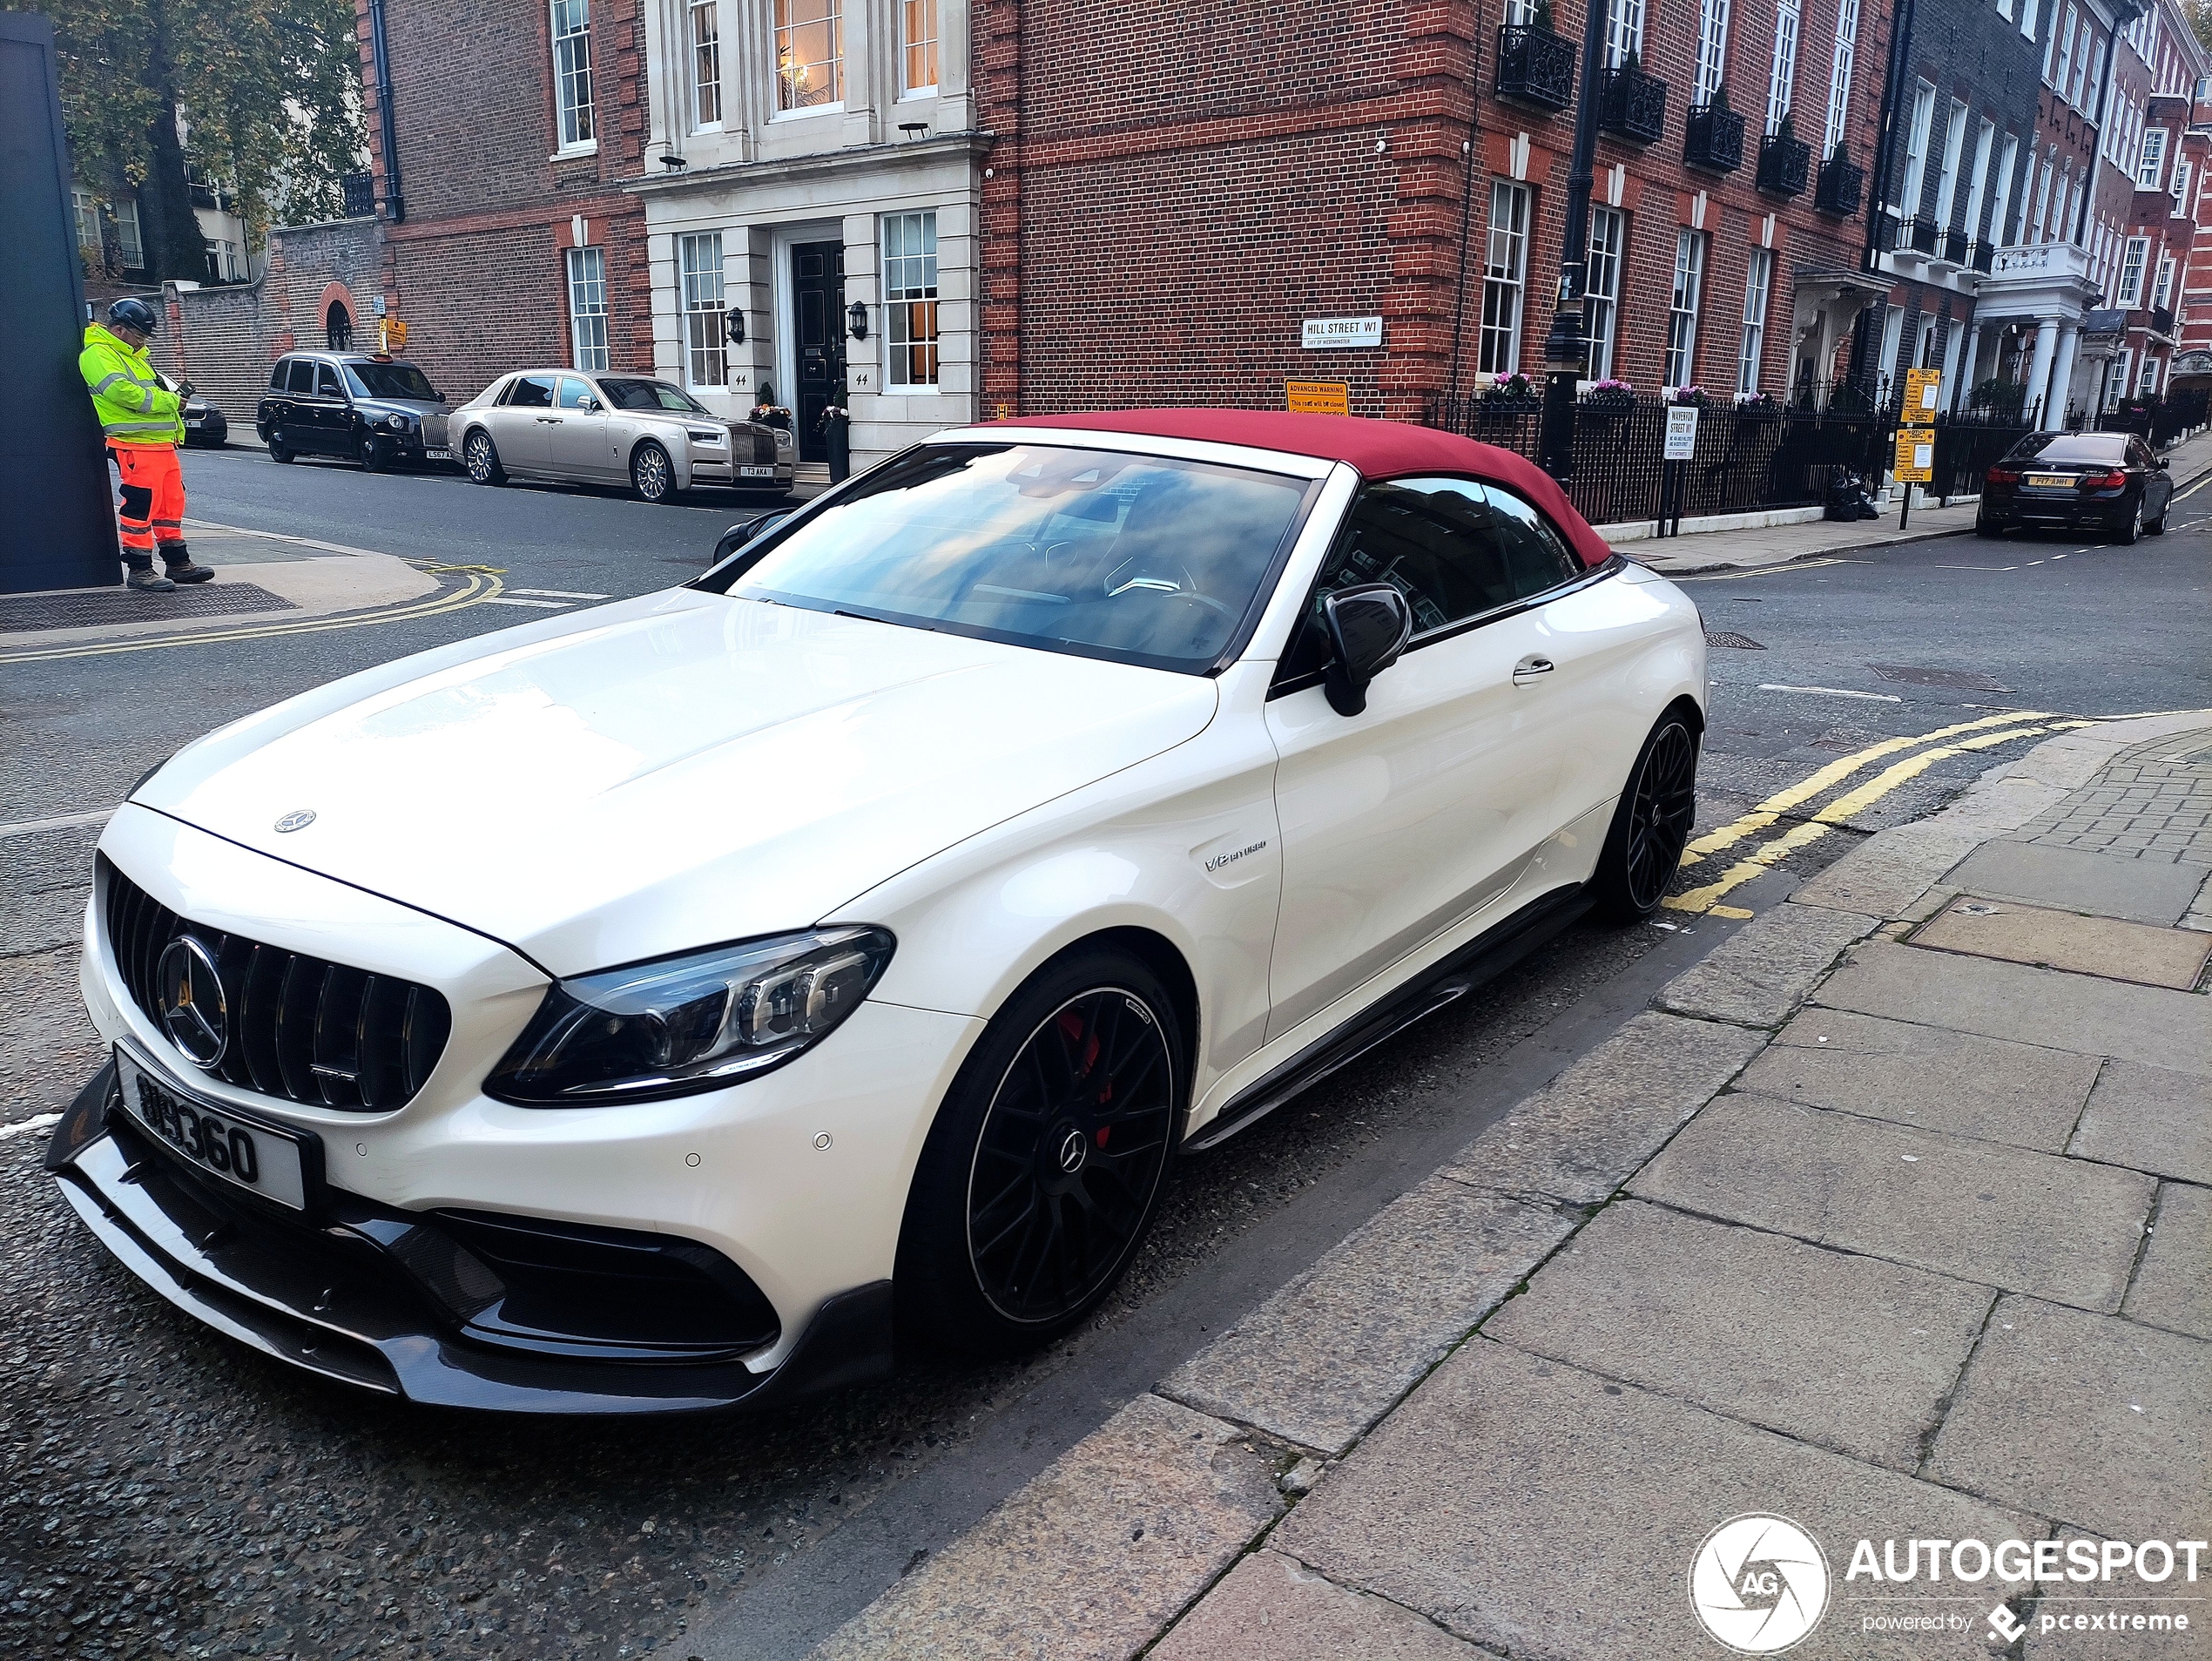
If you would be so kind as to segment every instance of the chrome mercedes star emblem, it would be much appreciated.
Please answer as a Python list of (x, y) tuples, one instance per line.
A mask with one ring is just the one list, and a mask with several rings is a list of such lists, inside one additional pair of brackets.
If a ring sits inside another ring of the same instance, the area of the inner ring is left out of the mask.
[(170, 941), (158, 963), (156, 992), (158, 1013), (172, 1043), (188, 1058), (203, 1068), (212, 1068), (221, 1058), (227, 1045), (228, 1023), (225, 996), (214, 959), (204, 944), (193, 935), (185, 935)]
[(281, 834), (300, 830), (313, 823), (317, 816), (315, 811), (311, 809), (300, 809), (289, 812), (279, 818), (274, 823), (274, 830)]
[(1058, 1151), (1058, 1163), (1063, 1173), (1073, 1174), (1083, 1165), (1088, 1151), (1086, 1139), (1082, 1131), (1077, 1129), (1068, 1131)]

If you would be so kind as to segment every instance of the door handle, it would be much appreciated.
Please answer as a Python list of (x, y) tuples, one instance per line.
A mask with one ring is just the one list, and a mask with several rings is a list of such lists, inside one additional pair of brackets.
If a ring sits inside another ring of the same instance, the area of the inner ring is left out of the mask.
[(1521, 659), (1514, 668), (1512, 680), (1516, 686), (1532, 684), (1537, 678), (1554, 672), (1555, 666), (1551, 659), (1539, 654), (1532, 654)]

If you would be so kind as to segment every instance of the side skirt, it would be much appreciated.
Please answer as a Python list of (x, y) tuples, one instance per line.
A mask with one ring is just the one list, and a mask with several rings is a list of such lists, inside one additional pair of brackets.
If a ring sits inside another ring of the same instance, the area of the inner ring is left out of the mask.
[(1217, 1145), (1403, 1030), (1482, 986), (1556, 935), (1590, 909), (1595, 901), (1581, 884), (1554, 890), (1532, 901), (1429, 969), (1289, 1058), (1232, 1097), (1217, 1116), (1183, 1145), (1188, 1151), (1204, 1151)]

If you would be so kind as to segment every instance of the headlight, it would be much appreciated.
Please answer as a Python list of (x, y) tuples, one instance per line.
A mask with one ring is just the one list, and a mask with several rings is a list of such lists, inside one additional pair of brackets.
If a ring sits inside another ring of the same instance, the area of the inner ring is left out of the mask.
[(386, 415), (385, 425), (395, 430), (403, 430), (407, 425), (407, 420), (403, 415), (395, 412)]
[(542, 1106), (588, 1106), (669, 1097), (723, 1087), (783, 1064), (826, 1036), (866, 997), (893, 955), (894, 938), (883, 928), (852, 926), (750, 941), (564, 980), (550, 988), (543, 1005), (484, 1084), (487, 1093), (512, 1104)]
[(688, 436), (692, 441), (703, 443), (716, 444), (725, 442), (727, 434), (720, 430), (701, 429), (687, 429)]

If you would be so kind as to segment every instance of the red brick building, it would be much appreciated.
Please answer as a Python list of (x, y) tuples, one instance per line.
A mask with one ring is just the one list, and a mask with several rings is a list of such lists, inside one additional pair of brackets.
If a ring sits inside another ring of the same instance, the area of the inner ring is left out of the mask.
[[(998, 135), (982, 184), (984, 413), (1201, 402), (1281, 408), (1290, 379), (1347, 382), (1353, 413), (1417, 419), (1427, 398), (1540, 371), (1561, 257), (1584, 13), (1576, 0), (1558, 0), (1548, 30), (1537, 7), (1438, 0), (1326, 11), (1229, 0), (1163, 31), (1155, 14), (1125, 8), (978, 0), (974, 26), (978, 125)], [(1858, 310), (1889, 286), (1861, 277), (1863, 173), (1880, 97), (1888, 8), (1846, 0), (1784, 0), (1762, 7), (1712, 0), (1665, 11), (1610, 0), (1592, 225), (1601, 341), (1588, 368), (1648, 391), (1698, 384), (1716, 396), (1827, 381)]]

